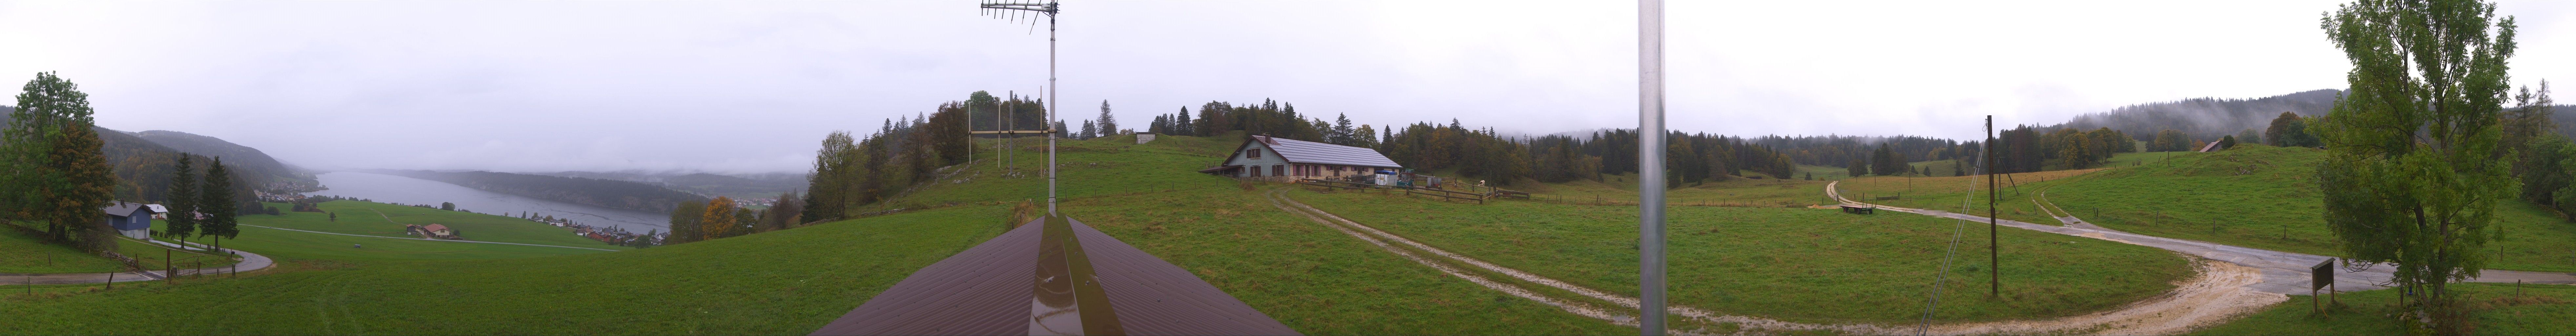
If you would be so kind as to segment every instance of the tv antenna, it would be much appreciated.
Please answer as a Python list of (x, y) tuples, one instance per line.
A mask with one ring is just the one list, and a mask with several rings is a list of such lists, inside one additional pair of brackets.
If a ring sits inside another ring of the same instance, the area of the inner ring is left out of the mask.
[(1029, 133), (1044, 133), (1048, 135), (1048, 189), (1047, 214), (1051, 216), (1056, 215), (1057, 196), (1056, 135), (1060, 130), (1055, 129), (1056, 98), (1054, 93), (1060, 91), (1055, 82), (1056, 27), (1055, 18), (1060, 11), (1059, 4), (1051, 1), (1043, 3), (988, 1), (979, 4), (983, 15), (1014, 21), (1026, 20), (1031, 23), (1032, 34), (1036, 21), (1034, 15), (1044, 15), (1049, 28), (1049, 66), (1045, 118), (1041, 123), (1041, 130), (1033, 131), (1006, 130), (1000, 131), (982, 131), (969, 133), (1001, 133), (1006, 134)]

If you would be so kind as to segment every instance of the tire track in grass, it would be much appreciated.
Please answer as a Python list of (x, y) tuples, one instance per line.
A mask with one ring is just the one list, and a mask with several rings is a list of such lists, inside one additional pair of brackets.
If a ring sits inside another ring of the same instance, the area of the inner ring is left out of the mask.
[[(2106, 311), (2060, 318), (1943, 324), (1930, 326), (1929, 335), (2040, 334), (2178, 334), (2287, 299), (2283, 296), (2246, 290), (2245, 286), (2261, 281), (2259, 269), (2216, 260), (2200, 259), (2196, 264), (2197, 276), (2176, 283), (2175, 291)], [(1299, 214), (1445, 272), (1514, 295), (1562, 307), (1571, 300), (1548, 298), (1518, 287), (1467, 274), (1445, 264), (1430, 261), (1385, 242), (1393, 241), (1434, 255), (1527, 282), (1543, 285), (1637, 310), (1639, 299), (1587, 288), (1448, 252), (1330, 214), (1284, 196), (1285, 189), (1269, 193), (1274, 206)], [(1829, 331), (1847, 334), (1890, 335), (1923, 333), (1919, 326), (1886, 326), (1866, 324), (1817, 324), (1790, 322), (1751, 316), (1729, 315), (1692, 307), (1668, 305), (1671, 314), (1715, 325), (1730, 324), (1738, 326), (1731, 334), (1762, 334), (1789, 331)], [(1569, 311), (1627, 326), (1636, 326), (1632, 317), (1590, 314), (1568, 307)], [(1671, 334), (1694, 334), (1690, 331), (1671, 330)]]
[[(1608, 321), (1621, 326), (1638, 326), (1633, 315), (1620, 315), (1569, 300), (1549, 297), (1519, 287), (1470, 274), (1443, 263), (1428, 260), (1405, 249), (1386, 243), (1392, 241), (1453, 261), (1511, 277), (1517, 280), (1533, 283), (1620, 305), (1629, 309), (1639, 309), (1639, 299), (1612, 294), (1496, 265), (1442, 250), (1348, 220), (1285, 197), (1284, 190), (1275, 190), (1268, 194), (1273, 204), (1283, 210), (1301, 215), (1428, 266), (1498, 291), (1555, 306), (1580, 315)], [(1841, 326), (1797, 323), (1752, 317), (1718, 314), (1702, 309), (1671, 305), (1669, 313), (1715, 325), (1732, 324), (1736, 326), (1733, 334), (1757, 333), (1786, 330), (1830, 330), (1862, 334), (1887, 334), (1895, 331), (1873, 326)], [(1668, 330), (1667, 334), (1706, 334), (1698, 330)]]
[(1499, 282), (1455, 268), (1449, 265), (1433, 261), (1379, 239), (1317, 216), (1316, 212), (1301, 211), (1285, 205), (1282, 201), (1293, 202), (1281, 195), (1285, 190), (1275, 190), (1265, 194), (1271, 204), (1283, 211), (1299, 215), (1364, 241), (1405, 258), (1448, 274), (1503, 293), (1557, 307), (1573, 314), (1609, 321), (1622, 326), (1638, 326), (1633, 317), (1623, 317), (1608, 311), (1575, 302), (1549, 297), (1515, 285)]

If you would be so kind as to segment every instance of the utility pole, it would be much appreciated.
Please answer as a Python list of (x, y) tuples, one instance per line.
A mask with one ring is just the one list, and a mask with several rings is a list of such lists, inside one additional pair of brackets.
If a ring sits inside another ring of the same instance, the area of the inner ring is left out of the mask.
[(1987, 147), (1988, 183), (1989, 203), (1990, 245), (1990, 298), (2000, 298), (1999, 257), (1999, 224), (1997, 208), (1999, 194), (1996, 190), (1997, 182), (1996, 173), (1992, 168), (1997, 158), (1993, 153), (1996, 148), (1993, 130), (1993, 119), (1990, 114), (1986, 119)]
[(1665, 334), (1666, 301), (1665, 222), (1665, 173), (1663, 169), (1667, 141), (1664, 121), (1663, 35), (1663, 0), (1640, 0), (1638, 4), (1639, 34), (1639, 126), (1640, 138), (1639, 159), (1640, 223), (1641, 227), (1639, 249), (1641, 265), (1640, 288), (1640, 335), (1655, 336)]

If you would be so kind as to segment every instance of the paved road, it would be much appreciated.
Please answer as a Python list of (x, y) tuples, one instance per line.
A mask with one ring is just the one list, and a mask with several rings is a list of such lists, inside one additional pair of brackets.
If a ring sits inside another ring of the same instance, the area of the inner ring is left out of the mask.
[[(24, 285), (29, 283), (38, 284), (65, 284), (104, 283), (112, 280), (116, 282), (156, 281), (165, 277), (164, 271), (160, 270), (100, 273), (48, 274), (0, 274), (0, 284)], [(237, 270), (246, 272), (266, 269), (274, 266), (273, 260), (265, 256), (233, 249), (222, 249), (242, 256), (242, 260), (232, 267), (208, 268), (178, 271), (182, 275), (198, 274), (210, 276), (233, 272)], [(200, 247), (191, 249), (203, 250), (203, 245), (191, 243), (187, 245)]]
[[(2038, 231), (2115, 241), (2164, 249), (2261, 269), (2262, 281), (2248, 287), (2261, 292), (2306, 295), (2311, 279), (2309, 267), (2326, 261), (2330, 257), (2242, 247), (2198, 241), (2150, 236), (2124, 232), (2086, 224), (2079, 227), (2037, 224), (2010, 220), (1998, 220), (2000, 225)], [(2337, 289), (2347, 292), (2383, 288), (2380, 284), (2392, 279), (2392, 271), (2387, 267), (2374, 266), (2358, 271), (2338, 270), (2336, 277)], [(2518, 280), (2529, 283), (2558, 284), (2576, 284), (2576, 274), (2497, 270), (2483, 270), (2481, 276), (2471, 282), (2514, 282)], [(1916, 209), (1869, 204), (1845, 199), (1835, 190), (1839, 181), (1827, 184), (1825, 192), (1835, 200), (1848, 204), (1873, 206), (1881, 209), (1980, 222), (1989, 221), (1987, 217), (1936, 210)], [(2080, 219), (2066, 217), (2059, 220), (2083, 223)]]

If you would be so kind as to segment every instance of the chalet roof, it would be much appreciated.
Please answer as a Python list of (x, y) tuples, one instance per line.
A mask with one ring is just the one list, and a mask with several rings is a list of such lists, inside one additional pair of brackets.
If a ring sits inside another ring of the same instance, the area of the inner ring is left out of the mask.
[(1252, 141), (1261, 141), (1288, 162), (1298, 163), (1397, 168), (1403, 167), (1372, 149), (1265, 136), (1254, 136)]
[(1055, 217), (1036, 220), (921, 269), (811, 334), (815, 335), (1019, 335), (1042, 334), (1213, 335), (1292, 335), (1297, 333), (1188, 272), (1070, 218)]
[(2202, 148), (2196, 151), (2199, 152), (2213, 152), (2218, 150), (2220, 143), (2216, 141), (2213, 141), (2208, 143)]
[(165, 205), (159, 204), (146, 204), (145, 206), (149, 208), (152, 212), (157, 213), (168, 213), (169, 211)]
[(114, 202), (110, 205), (101, 209), (106, 214), (118, 216), (130, 216), (137, 212), (138, 209), (146, 209), (145, 204), (125, 202)]
[(427, 224), (423, 229), (427, 231), (433, 232), (443, 230), (448, 230), (448, 228), (440, 224)]

